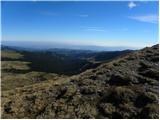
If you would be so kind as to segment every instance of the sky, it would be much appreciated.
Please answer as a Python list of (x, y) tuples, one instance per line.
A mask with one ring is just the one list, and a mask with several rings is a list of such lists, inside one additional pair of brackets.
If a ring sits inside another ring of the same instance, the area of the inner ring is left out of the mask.
[(59, 43), (75, 45), (85, 45), (108, 46), (119, 46), (140, 47), (144, 47), (153, 45), (158, 43), (158, 1), (138, 1), (113, 1), (94, 2), (74, 1), (70, 2), (60, 1), (54, 1), (42, 2), (34, 0), (26, 2), (24, 1), (11, 2), (3, 1), (1, 5), (2, 33), (2, 41), (22, 41), (43, 42), (51, 44), (55, 42)]

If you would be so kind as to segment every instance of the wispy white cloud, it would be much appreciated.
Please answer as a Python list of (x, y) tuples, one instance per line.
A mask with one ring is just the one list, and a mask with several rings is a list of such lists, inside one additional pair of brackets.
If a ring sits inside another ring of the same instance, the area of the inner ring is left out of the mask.
[(89, 28), (91, 29), (85, 29), (85, 31), (93, 31), (100, 32), (104, 32), (106, 30), (102, 29), (95, 29), (91, 28), (93, 29)]
[(129, 16), (128, 18), (142, 22), (153, 23), (158, 23), (158, 15), (152, 14), (148, 15), (136, 16)]
[(44, 15), (51, 16), (57, 16), (61, 14), (57, 13), (48, 11), (42, 11), (39, 13)]
[(132, 1), (128, 3), (128, 7), (131, 9), (137, 6), (135, 3), (135, 2)]
[(81, 14), (77, 16), (81, 17), (88, 17), (90, 15), (84, 14)]
[(86, 31), (90, 31), (101, 32), (105, 32), (106, 30), (101, 27), (83, 27), (84, 29), (82, 30)]
[[(40, 11), (39, 13), (43, 15), (52, 16), (58, 16), (62, 14), (50, 11)], [(86, 14), (80, 14), (76, 15), (67, 15), (71, 17), (74, 16), (83, 17), (84, 18), (90, 16)]]
[(116, 31), (117, 33), (117, 31), (121, 32), (125, 32), (129, 30), (128, 28), (121, 28), (117, 29), (114, 29), (114, 31)]

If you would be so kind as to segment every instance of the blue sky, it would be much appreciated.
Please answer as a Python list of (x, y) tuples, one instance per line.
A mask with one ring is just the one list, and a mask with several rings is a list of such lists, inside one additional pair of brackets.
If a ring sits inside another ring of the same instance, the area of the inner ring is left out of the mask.
[(150, 46), (158, 43), (158, 2), (140, 1), (142, 2), (134, 1), (128, 1), (122, 2), (118, 1), (114, 2), (76, 2), (58, 2), (54, 1), (46, 2), (40, 2), (36, 1), (24, 2), (2, 2), (1, 7), (2, 7), (2, 11), (1, 15), (2, 19), (2, 41), (27, 41), (44, 42), (55, 43), (53, 42), (62, 43), (76, 45), (86, 45), (109, 46), (120, 46), (141, 47)]

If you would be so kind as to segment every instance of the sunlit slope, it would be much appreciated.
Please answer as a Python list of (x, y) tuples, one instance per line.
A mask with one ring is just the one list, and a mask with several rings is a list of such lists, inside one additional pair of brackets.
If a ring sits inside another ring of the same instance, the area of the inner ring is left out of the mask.
[(35, 84), (30, 86), (17, 89), (9, 91), (2, 92), (2, 118), (158, 118), (158, 98), (159, 68), (158, 70), (159, 62), (159, 46), (157, 45), (150, 48), (146, 48), (136, 52), (128, 55), (124, 57), (119, 58), (108, 63), (105, 63), (98, 67), (94, 69), (88, 70), (78, 75), (73, 76), (69, 78), (65, 78), (57, 80), (57, 82), (53, 81), (49, 81), (45, 83)]

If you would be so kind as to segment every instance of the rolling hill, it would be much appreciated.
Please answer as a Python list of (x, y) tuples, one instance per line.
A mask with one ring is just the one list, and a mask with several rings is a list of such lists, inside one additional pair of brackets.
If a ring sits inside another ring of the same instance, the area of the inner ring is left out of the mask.
[[(148, 118), (154, 118), (158, 119), (159, 115), (158, 105), (159, 73), (159, 45), (155, 45), (155, 46), (130, 53), (129, 54), (120, 56), (108, 61), (104, 61), (96, 67), (84, 70), (84, 71), (76, 75), (68, 76), (63, 76), (54, 73), (56, 76), (56, 78), (50, 75), (46, 80), (41, 79), (42, 82), (38, 82), (33, 84), (28, 84), (24, 86), (14, 88), (2, 91), (2, 118), (53, 118), (110, 118), (137, 118), (141, 119)], [(18, 58), (21, 63), (10, 63), (6, 63), (9, 65), (3, 65), (7, 69), (14, 68), (14, 65), (24, 67), (19, 67), (28, 73), (28, 61), (23, 62), (20, 60), (23, 55), (21, 54), (15, 53), (17, 57), (14, 56), (12, 52), (11, 53), (7, 53), (16, 62)], [(1, 73), (3, 78), (6, 74), (15, 74), (11, 71), (5, 71), (5, 73)], [(38, 78), (44, 77), (49, 74), (45, 71), (45, 75), (43, 74)], [(27, 79), (31, 79), (32, 77), (29, 78), (30, 74)], [(8, 59), (5, 55), (7, 54), (3, 55)], [(19, 70), (17, 66), (16, 69)], [(4, 84), (2, 81), (2, 85)]]

